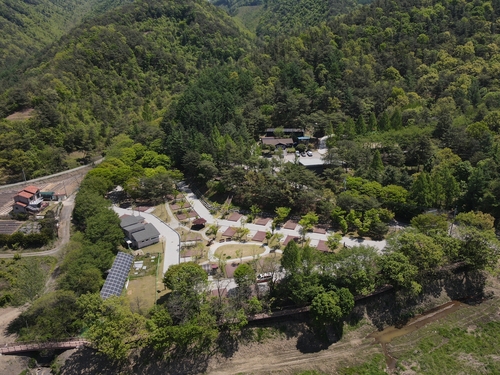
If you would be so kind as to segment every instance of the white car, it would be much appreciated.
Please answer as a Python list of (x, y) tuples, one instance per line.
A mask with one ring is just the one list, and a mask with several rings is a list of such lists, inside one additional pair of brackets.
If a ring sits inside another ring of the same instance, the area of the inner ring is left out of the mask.
[(307, 156), (312, 157), (313, 155), (312, 151), (308, 150), (307, 152)]
[(300, 152), (299, 151), (295, 151), (295, 154), (298, 158), (300, 156)]

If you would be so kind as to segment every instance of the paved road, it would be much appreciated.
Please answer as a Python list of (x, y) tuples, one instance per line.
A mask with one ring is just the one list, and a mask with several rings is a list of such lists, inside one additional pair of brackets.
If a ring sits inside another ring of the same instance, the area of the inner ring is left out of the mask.
[(179, 264), (180, 255), (179, 251), (180, 247), (180, 238), (179, 234), (164, 222), (154, 215), (147, 213), (134, 211), (113, 206), (113, 210), (120, 216), (125, 214), (130, 215), (140, 216), (144, 217), (145, 221), (154, 225), (156, 229), (160, 232), (160, 238), (164, 240), (165, 245), (164, 252), (164, 257), (163, 274), (167, 270), (169, 266)]
[[(63, 207), (61, 210), (59, 218), (59, 227), (58, 234), (59, 240), (56, 242), (56, 246), (52, 249), (44, 251), (34, 252), (24, 252), (20, 253), (22, 257), (31, 257), (42, 256), (55, 255), (69, 242), (70, 236), (71, 218), (74, 207), (74, 203), (75, 195), (72, 195), (62, 202)], [(0, 258), (13, 258), (15, 255), (15, 253), (11, 253), (7, 254), (0, 254)]]

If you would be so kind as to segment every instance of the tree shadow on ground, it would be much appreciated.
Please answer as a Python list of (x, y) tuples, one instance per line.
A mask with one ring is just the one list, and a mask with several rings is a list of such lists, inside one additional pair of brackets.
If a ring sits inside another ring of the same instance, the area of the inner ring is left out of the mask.
[(456, 273), (449, 273), (446, 277), (444, 285), (447, 294), (451, 299), (468, 301), (471, 297), (481, 297), (483, 296), (486, 283), (486, 276), (483, 272), (475, 270), (464, 270), (464, 272)]
[(216, 341), (216, 346), (220, 354), (225, 358), (230, 358), (238, 351), (241, 337), (234, 334), (228, 331), (222, 331), (219, 335)]
[(122, 366), (115, 362), (111, 361), (105, 356), (100, 354), (93, 349), (85, 347), (78, 350), (70, 356), (60, 368), (60, 373), (63, 375), (79, 374), (83, 375), (88, 374), (119, 374), (122, 370)]
[(403, 325), (418, 312), (424, 312), (420, 310), (423, 303), (430, 298), (438, 298), (444, 295), (448, 296), (452, 300), (464, 300), (466, 303), (472, 297), (483, 296), (486, 283), (486, 277), (484, 273), (479, 271), (472, 271), (456, 270), (454, 271), (441, 271), (435, 274), (431, 274), (427, 275), (427, 281), (423, 286), (422, 293), (416, 296), (410, 295), (400, 291), (391, 290), (382, 294), (377, 295), (376, 298), (370, 297), (358, 302), (355, 311), (358, 317), (361, 311), (356, 311), (358, 309), (364, 310), (371, 321), (379, 331), (390, 325), (400, 326)]

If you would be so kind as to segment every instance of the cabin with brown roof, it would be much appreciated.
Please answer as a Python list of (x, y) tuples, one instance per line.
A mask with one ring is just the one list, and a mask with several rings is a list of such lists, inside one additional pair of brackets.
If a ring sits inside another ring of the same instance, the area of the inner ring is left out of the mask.
[(262, 137), (260, 142), (264, 145), (271, 145), (275, 147), (280, 147), (284, 149), (289, 148), (287, 147), (292, 147), (294, 142), (292, 138), (282, 138), (266, 137)]

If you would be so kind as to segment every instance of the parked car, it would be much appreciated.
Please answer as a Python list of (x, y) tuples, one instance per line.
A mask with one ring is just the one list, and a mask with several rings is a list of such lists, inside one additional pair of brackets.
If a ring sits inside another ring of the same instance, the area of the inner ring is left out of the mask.
[(307, 157), (306, 152), (302, 152), (301, 155), (302, 157), (306, 157), (306, 155)]
[(312, 157), (313, 155), (312, 151), (308, 150), (307, 152), (307, 156)]
[(298, 158), (300, 156), (300, 152), (299, 151), (295, 151), (295, 154)]
[(257, 283), (260, 283), (270, 281), (272, 278), (272, 274), (270, 273), (265, 273), (263, 274), (259, 274), (257, 277)]

